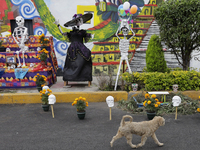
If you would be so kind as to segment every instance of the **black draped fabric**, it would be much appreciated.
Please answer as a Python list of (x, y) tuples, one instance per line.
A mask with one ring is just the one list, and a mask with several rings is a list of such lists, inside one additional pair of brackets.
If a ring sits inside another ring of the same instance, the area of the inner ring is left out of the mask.
[(83, 41), (87, 42), (91, 36), (84, 30), (72, 29), (74, 30), (68, 33), (67, 34), (66, 38), (68, 38), (71, 43), (68, 49), (66, 58), (65, 62), (63, 78), (64, 81), (92, 81), (92, 67), (91, 52), (83, 43)]

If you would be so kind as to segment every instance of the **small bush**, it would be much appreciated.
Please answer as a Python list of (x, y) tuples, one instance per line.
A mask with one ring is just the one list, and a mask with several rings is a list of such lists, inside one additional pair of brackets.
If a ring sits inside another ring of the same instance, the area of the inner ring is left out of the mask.
[(192, 90), (196, 90), (196, 91), (200, 90), (200, 72), (194, 71), (196, 70), (193, 70), (189, 71), (171, 71), (170, 73), (164, 72), (166, 73), (156, 72), (144, 72), (142, 73), (134, 72), (131, 74), (130, 74), (126, 72), (122, 74), (122, 78), (125, 82), (125, 90), (130, 91), (133, 89), (131, 87), (132, 83), (137, 83), (138, 85), (138, 90), (143, 89), (147, 91), (154, 91), (152, 90), (158, 91), (163, 90), (167, 91), (171, 91), (173, 90), (172, 88), (173, 84), (178, 84), (179, 86), (179, 91)]
[(166, 61), (165, 61), (163, 49), (161, 44), (161, 40), (158, 35), (154, 35), (156, 34), (152, 35), (149, 41), (149, 42), (146, 52), (146, 62), (147, 72), (166, 72), (167, 70), (167, 68)]

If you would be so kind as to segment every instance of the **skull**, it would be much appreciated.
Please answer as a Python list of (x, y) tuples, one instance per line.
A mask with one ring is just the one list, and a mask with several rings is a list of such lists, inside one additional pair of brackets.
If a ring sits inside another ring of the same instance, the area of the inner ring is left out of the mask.
[(16, 20), (16, 24), (20, 27), (23, 27), (24, 25), (24, 18), (22, 16), (18, 16), (14, 19)]
[(108, 96), (106, 99), (106, 101), (108, 105), (108, 107), (113, 107), (114, 105), (114, 98), (112, 96)]
[(176, 92), (177, 92), (178, 88), (178, 84), (174, 84), (173, 87), (173, 91)]
[(138, 85), (137, 83), (133, 83), (132, 85), (133, 91), (137, 91)]
[(175, 107), (179, 106), (179, 105), (181, 102), (181, 98), (179, 96), (175, 96), (172, 98), (173, 106)]
[(56, 100), (56, 99), (55, 95), (52, 94), (48, 96), (48, 100), (49, 104), (55, 104)]

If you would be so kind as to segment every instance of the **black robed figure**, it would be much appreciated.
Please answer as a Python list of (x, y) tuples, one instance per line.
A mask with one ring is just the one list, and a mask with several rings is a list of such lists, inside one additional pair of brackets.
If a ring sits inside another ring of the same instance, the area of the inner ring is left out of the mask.
[[(92, 13), (88, 13), (84, 15), (79, 14), (74, 15), (72, 20), (64, 24), (64, 26), (68, 27), (69, 26), (73, 26), (73, 30), (69, 32), (63, 33), (58, 22), (55, 22), (59, 28), (60, 32), (64, 35), (66, 36), (67, 40), (71, 42), (71, 43), (68, 49), (64, 67), (63, 81), (92, 81), (92, 68), (91, 51), (82, 43), (86, 42), (85, 43), (91, 38), (91, 34), (87, 33), (86, 30), (79, 30), (79, 26), (92, 18)], [(90, 84), (92, 82), (89, 82), (89, 86)]]

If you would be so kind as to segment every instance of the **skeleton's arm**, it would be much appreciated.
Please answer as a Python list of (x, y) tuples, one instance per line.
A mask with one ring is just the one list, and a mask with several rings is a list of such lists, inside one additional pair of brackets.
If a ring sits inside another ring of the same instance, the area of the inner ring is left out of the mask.
[(120, 31), (120, 27), (119, 27), (115, 35), (120, 39), (120, 37), (118, 35), (118, 31)]
[(135, 34), (131, 27), (130, 26), (130, 30), (131, 30), (133, 34), (129, 39), (130, 41), (135, 35)]
[(54, 22), (54, 24), (56, 24), (59, 30), (62, 35), (66, 35), (66, 33), (63, 33), (63, 32), (60, 26), (59, 21), (60, 20)]
[(18, 45), (19, 43), (16, 39), (14, 33), (16, 33), (16, 28), (15, 28), (12, 35), (13, 37), (13, 38)]

